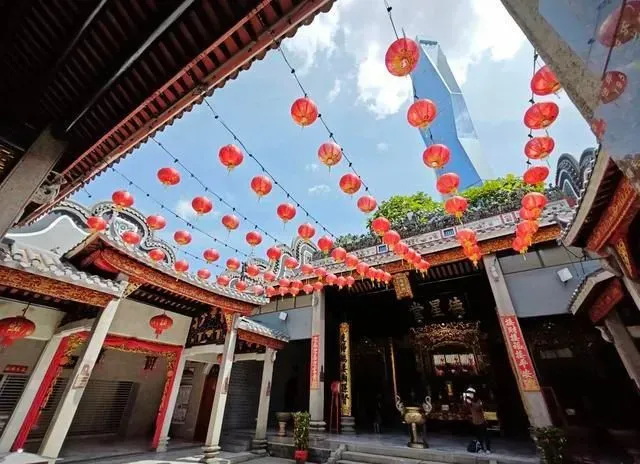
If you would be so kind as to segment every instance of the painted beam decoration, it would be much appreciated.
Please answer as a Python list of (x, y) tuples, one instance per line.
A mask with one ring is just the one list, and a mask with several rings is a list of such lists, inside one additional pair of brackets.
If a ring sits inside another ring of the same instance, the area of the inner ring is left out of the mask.
[(350, 328), (348, 323), (341, 323), (339, 327), (339, 334), (340, 382), (340, 390), (341, 412), (342, 416), (350, 417), (352, 413), (351, 380), (350, 351)]
[(501, 316), (500, 320), (505, 340), (506, 340), (512, 362), (516, 369), (518, 378), (522, 391), (529, 392), (536, 392), (540, 391), (540, 386), (522, 333), (518, 321), (517, 316), (513, 315)]
[(620, 280), (615, 277), (608, 285), (602, 293), (598, 297), (592, 305), (588, 312), (590, 320), (595, 324), (599, 322), (606, 317), (623, 298), (624, 294)]

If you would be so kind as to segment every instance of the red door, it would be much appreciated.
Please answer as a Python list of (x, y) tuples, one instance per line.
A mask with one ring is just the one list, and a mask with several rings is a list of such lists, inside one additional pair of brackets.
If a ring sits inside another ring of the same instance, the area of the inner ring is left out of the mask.
[(214, 365), (205, 380), (195, 429), (194, 436), (194, 441), (205, 442), (211, 414), (215, 393), (219, 369), (219, 365)]

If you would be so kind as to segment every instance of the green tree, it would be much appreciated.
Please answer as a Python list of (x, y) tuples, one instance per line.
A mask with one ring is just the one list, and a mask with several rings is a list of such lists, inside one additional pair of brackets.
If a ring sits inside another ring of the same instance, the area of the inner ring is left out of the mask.
[(528, 192), (533, 191), (543, 191), (545, 186), (535, 187), (525, 184), (522, 178), (509, 174), (503, 178), (485, 181), (483, 185), (469, 188), (461, 193), (469, 202), (469, 207), (488, 207), (492, 205), (505, 205), (517, 201)]
[[(394, 224), (404, 221), (409, 213), (428, 213), (440, 210), (442, 209), (441, 203), (435, 201), (429, 196), (423, 192), (418, 192), (410, 196), (402, 195), (395, 195), (382, 202), (374, 214), (373, 218), (384, 216)], [(368, 224), (370, 225), (371, 219)]]

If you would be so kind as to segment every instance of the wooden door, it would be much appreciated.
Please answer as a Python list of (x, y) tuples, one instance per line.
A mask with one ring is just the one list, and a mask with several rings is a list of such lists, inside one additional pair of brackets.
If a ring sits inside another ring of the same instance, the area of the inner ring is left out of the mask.
[(215, 393), (219, 369), (219, 365), (214, 365), (205, 380), (198, 413), (198, 416), (194, 433), (194, 441), (204, 442), (206, 439)]

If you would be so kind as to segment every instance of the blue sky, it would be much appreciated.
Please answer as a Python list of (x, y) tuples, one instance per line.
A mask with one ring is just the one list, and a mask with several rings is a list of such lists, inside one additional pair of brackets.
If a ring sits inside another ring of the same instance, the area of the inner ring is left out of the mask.
[[(395, 194), (409, 194), (422, 190), (436, 197), (433, 173), (422, 162), (423, 143), (418, 132), (407, 124), (405, 117), (411, 94), (409, 80), (390, 76), (384, 69), (383, 55), (393, 36), (382, 0), (339, 0), (330, 12), (320, 16), (284, 43), (284, 50), (342, 146), (378, 201)], [(521, 121), (528, 104), (533, 49), (498, 0), (462, 0), (450, 3), (433, 0), (405, 0), (392, 2), (395, 21), (410, 36), (418, 35), (439, 41), (462, 88), (488, 162), (497, 176), (523, 172), (525, 159), (522, 151), (528, 132)], [(292, 102), (301, 95), (281, 56), (272, 50), (263, 61), (257, 62), (207, 100), (250, 150), (302, 205), (335, 235), (365, 232), (366, 217), (355, 206), (357, 195), (352, 198), (339, 191), (338, 180), (348, 170), (344, 162), (330, 171), (317, 160), (317, 147), (327, 139), (327, 133), (319, 123), (303, 130), (293, 123), (288, 113)], [(250, 179), (261, 171), (246, 155), (244, 163), (230, 174), (218, 161), (218, 148), (234, 141), (204, 105), (199, 105), (156, 137), (210, 187), (247, 217), (287, 244), (305, 218), (302, 210), (285, 228), (274, 211), (287, 197), (276, 188), (259, 202), (249, 187)], [(155, 198), (215, 236), (248, 253), (243, 236), (252, 228), (244, 224), (229, 236), (219, 220), (229, 209), (215, 200), (213, 213), (194, 220), (190, 207), (191, 198), (205, 193), (198, 184), (183, 173), (181, 185), (164, 189), (155, 178), (158, 169), (173, 163), (154, 142), (148, 142), (116, 166)], [(550, 160), (553, 170), (559, 154), (566, 152), (576, 155), (595, 142), (586, 124), (565, 94), (552, 98), (561, 106), (560, 116), (549, 132), (556, 140), (556, 151)], [(135, 206), (145, 214), (161, 213), (156, 204), (112, 172), (107, 172), (86, 187), (92, 198), (82, 191), (73, 198), (86, 205), (110, 198), (112, 191), (127, 187), (136, 197)], [(194, 240), (187, 250), (199, 255), (204, 248), (213, 246), (220, 251), (223, 260), (235, 254), (195, 231)], [(168, 221), (165, 238), (186, 225), (164, 213)], [(261, 257), (273, 241), (266, 238), (256, 252)], [(192, 262), (192, 269), (197, 269), (201, 263)]]

